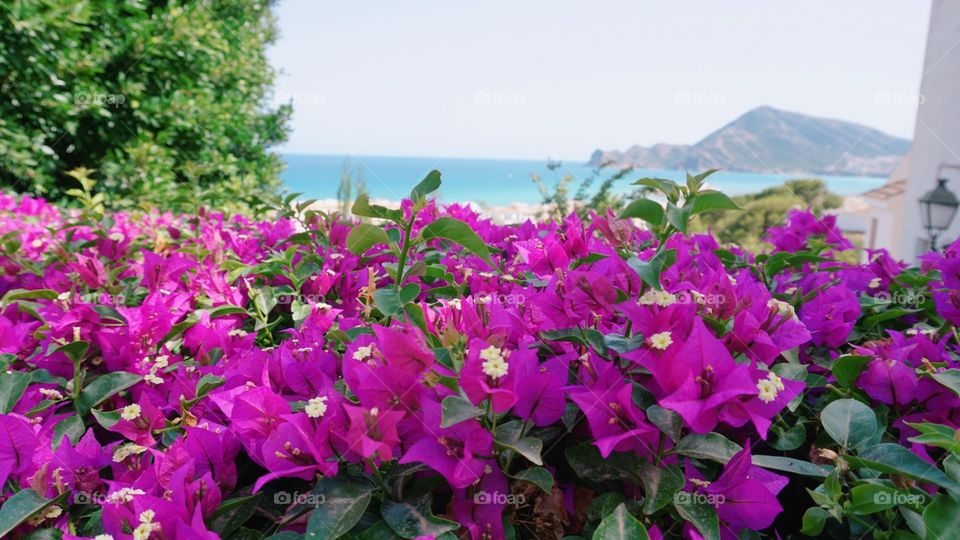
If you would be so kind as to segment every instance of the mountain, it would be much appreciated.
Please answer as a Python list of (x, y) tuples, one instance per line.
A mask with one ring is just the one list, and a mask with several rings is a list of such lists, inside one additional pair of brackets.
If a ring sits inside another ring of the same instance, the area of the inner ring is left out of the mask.
[(637, 168), (698, 171), (714, 168), (732, 171), (790, 174), (852, 175), (857, 176), (887, 176), (910, 147), (910, 141), (884, 134), (872, 128), (849, 122), (820, 118), (764, 106), (749, 111), (693, 145), (656, 144), (650, 147), (635, 145), (625, 150), (595, 150), (588, 164), (622, 167), (633, 166)]

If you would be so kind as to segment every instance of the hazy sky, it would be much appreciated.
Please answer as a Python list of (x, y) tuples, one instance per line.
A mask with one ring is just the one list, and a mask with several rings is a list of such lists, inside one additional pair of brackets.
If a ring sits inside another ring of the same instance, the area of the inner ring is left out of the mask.
[(301, 153), (483, 157), (586, 160), (594, 148), (624, 148), (632, 144), (692, 143), (751, 108), (764, 104), (792, 111), (859, 122), (897, 136), (912, 137), (929, 13), (929, 0), (794, 0), (790, 1), (702, 0), (639, 1), (601, 0), (422, 1), (414, 0), (280, 0), (277, 9), (281, 38), (268, 52), (274, 66), (280, 69), (277, 99), (294, 102), (291, 140), (280, 150)]

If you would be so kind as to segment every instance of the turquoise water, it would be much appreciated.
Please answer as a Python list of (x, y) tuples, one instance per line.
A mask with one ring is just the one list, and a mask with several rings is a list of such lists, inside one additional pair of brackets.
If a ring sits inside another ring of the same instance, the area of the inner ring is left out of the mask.
[[(437, 196), (443, 202), (471, 201), (503, 206), (512, 202), (541, 203), (539, 191), (530, 179), (530, 173), (538, 173), (551, 188), (557, 179), (569, 174), (575, 178), (570, 191), (575, 191), (580, 181), (591, 176), (593, 169), (580, 162), (565, 162), (555, 171), (548, 170), (545, 160), (516, 160), (369, 156), (350, 156), (350, 162), (354, 170), (362, 168), (371, 197), (398, 200), (407, 196), (411, 188), (433, 168), (442, 172), (443, 185)], [(288, 190), (303, 193), (306, 198), (335, 198), (346, 156), (287, 154), (282, 157), (288, 166), (281, 176)], [(750, 193), (781, 184), (794, 176), (720, 171), (711, 176), (708, 183), (730, 195)], [(819, 176), (826, 181), (830, 190), (841, 195), (857, 194), (878, 187), (884, 183), (884, 178)], [(638, 170), (618, 182), (617, 191), (630, 192), (632, 180), (648, 176), (653, 176), (683, 181), (684, 171)], [(604, 171), (595, 184), (610, 173)]]

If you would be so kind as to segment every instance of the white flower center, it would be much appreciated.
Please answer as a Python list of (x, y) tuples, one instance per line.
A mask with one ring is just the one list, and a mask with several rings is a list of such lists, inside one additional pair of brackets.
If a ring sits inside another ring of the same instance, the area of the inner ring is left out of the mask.
[(328, 397), (326, 396), (318, 396), (309, 400), (304, 410), (308, 417), (313, 418), (319, 418), (325, 415), (328, 408), (326, 404)]
[(352, 358), (358, 361), (363, 361), (371, 357), (373, 353), (373, 345), (367, 346), (361, 346), (353, 353)]
[(140, 417), (141, 413), (141, 407), (137, 404), (132, 404), (126, 406), (122, 408), (120, 415), (122, 419), (126, 420), (131, 421), (135, 420)]
[(758, 394), (761, 401), (768, 403), (773, 402), (777, 397), (779, 392), (784, 390), (784, 386), (781, 378), (772, 372), (769, 372), (766, 379), (762, 379), (758, 381), (756, 386), (758, 390)]
[(479, 357), (484, 360), (481, 367), (484, 374), (494, 379), (497, 379), (504, 376), (508, 373), (508, 365), (504, 357), (500, 348), (494, 346), (490, 346), (481, 351)]
[(664, 350), (670, 346), (673, 342), (671, 332), (669, 331), (662, 332), (651, 335), (648, 339), (648, 343), (653, 349)]

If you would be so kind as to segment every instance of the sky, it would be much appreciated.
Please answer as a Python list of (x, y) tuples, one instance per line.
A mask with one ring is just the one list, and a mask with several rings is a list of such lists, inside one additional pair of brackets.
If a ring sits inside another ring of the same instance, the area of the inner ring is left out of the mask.
[(787, 2), (692, 0), (664, 1), (577, 0), (468, 1), (454, 0), (280, 0), (275, 8), (281, 37), (267, 52), (272, 65), (279, 70), (274, 101), (293, 103), (292, 134), (280, 152), (321, 154), (586, 160), (594, 149), (622, 149), (634, 144), (692, 144), (750, 109), (761, 105), (864, 124), (896, 136), (912, 138), (930, 8), (930, 0), (795, 0)]

